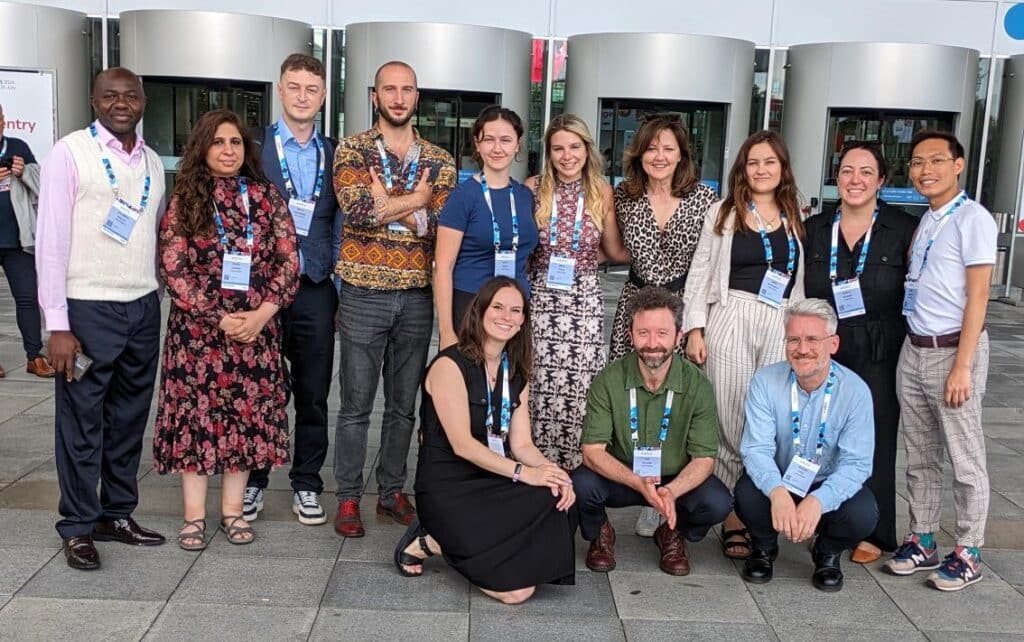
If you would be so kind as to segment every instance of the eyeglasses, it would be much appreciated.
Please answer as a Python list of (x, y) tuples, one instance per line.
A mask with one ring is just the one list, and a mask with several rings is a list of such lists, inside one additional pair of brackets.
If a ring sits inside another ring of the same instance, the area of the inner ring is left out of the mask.
[(946, 163), (955, 160), (955, 158), (951, 156), (946, 157), (934, 157), (927, 159), (916, 157), (911, 159), (907, 164), (908, 168), (912, 170), (922, 170), (926, 165), (931, 169), (937, 169)]
[(810, 348), (818, 348), (822, 343), (831, 338), (835, 334), (832, 334), (821, 337), (816, 337), (812, 336), (808, 337), (785, 337), (784, 341), (787, 348), (796, 348), (800, 346), (801, 342), (806, 343)]

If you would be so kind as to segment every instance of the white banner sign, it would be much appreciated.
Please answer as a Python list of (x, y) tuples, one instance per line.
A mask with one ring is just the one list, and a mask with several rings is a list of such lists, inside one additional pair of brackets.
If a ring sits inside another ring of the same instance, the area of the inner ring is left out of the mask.
[(0, 70), (0, 102), (5, 123), (4, 136), (22, 139), (27, 143), (37, 160), (41, 160), (55, 144), (54, 109), (54, 92), (53, 77), (50, 72), (33, 72)]

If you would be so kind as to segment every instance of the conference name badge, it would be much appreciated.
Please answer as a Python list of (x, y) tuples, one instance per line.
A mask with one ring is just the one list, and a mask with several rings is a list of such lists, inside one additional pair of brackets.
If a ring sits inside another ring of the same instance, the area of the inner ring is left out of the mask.
[(834, 298), (836, 303), (838, 318), (844, 319), (865, 314), (866, 312), (863, 297), (858, 278), (852, 278), (844, 281), (835, 281), (832, 285)]
[(500, 250), (495, 252), (495, 263), (494, 276), (503, 276), (511, 278), (515, 278), (515, 268), (516, 261), (515, 252), (508, 250)]
[(775, 308), (779, 308), (782, 304), (786, 288), (788, 287), (790, 280), (790, 276), (786, 273), (769, 268), (766, 272), (758, 294), (758, 300), (767, 304)]
[(108, 213), (106, 218), (101, 227), (103, 233), (123, 245), (127, 245), (128, 241), (139, 218), (140, 213), (128, 203), (120, 199), (116, 199)]
[(305, 237), (308, 236), (312, 222), (315, 203), (296, 198), (291, 198), (288, 203), (288, 207), (293, 219), (297, 235)]
[(660, 478), (662, 469), (661, 462), (662, 451), (660, 447), (635, 447), (633, 455), (633, 472), (640, 477), (651, 477)]
[(240, 253), (225, 253), (223, 261), (221, 285), (222, 289), (247, 292), (249, 288), (251, 269), (251, 255)]
[(559, 256), (552, 255), (550, 259), (546, 284), (549, 288), (561, 290), (570, 290), (573, 284), (576, 261), (576, 259), (571, 257)]
[(784, 475), (782, 481), (783, 486), (792, 493), (802, 497), (806, 496), (820, 469), (820, 465), (804, 458), (797, 453), (793, 458)]
[(506, 455), (503, 436), (499, 434), (488, 433), (488, 446), (491, 451), (503, 457), (507, 456)]

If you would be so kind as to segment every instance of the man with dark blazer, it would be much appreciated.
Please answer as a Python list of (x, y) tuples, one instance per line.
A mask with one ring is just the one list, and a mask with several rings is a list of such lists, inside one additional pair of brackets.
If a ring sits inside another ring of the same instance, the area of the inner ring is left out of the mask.
[[(330, 167), (335, 145), (316, 130), (315, 119), (326, 98), (325, 69), (319, 60), (304, 54), (292, 54), (282, 63), (277, 91), (284, 112), (280, 119), (265, 130), (261, 160), (264, 171), (288, 203), (298, 237), (300, 261), (300, 285), (293, 304), (282, 311), (283, 333), (283, 353), (288, 362), (295, 413), (294, 454), (289, 475), (294, 493), (292, 509), (302, 524), (315, 525), (326, 523), (327, 518), (319, 499), (323, 486), (320, 471), (327, 453), (327, 401), (331, 382), (334, 357), (334, 321), (338, 303), (337, 291), (332, 276), (340, 242), (341, 217), (334, 191)], [(250, 475), (244, 498), (243, 518), (254, 521), (262, 507), (269, 471), (253, 470)]]

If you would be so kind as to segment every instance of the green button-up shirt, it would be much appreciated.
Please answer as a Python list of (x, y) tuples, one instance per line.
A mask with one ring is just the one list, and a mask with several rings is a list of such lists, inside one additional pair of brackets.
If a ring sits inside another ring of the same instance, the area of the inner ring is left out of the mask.
[(657, 446), (662, 416), (668, 390), (674, 391), (668, 436), (662, 446), (662, 476), (676, 476), (692, 458), (718, 456), (718, 420), (714, 395), (711, 385), (697, 367), (674, 354), (668, 375), (659, 390), (652, 392), (645, 388), (635, 351), (610, 364), (595, 377), (590, 388), (581, 440), (581, 444), (606, 444), (609, 454), (632, 469), (633, 449), (630, 427), (630, 388), (637, 388), (638, 434), (640, 446)]

